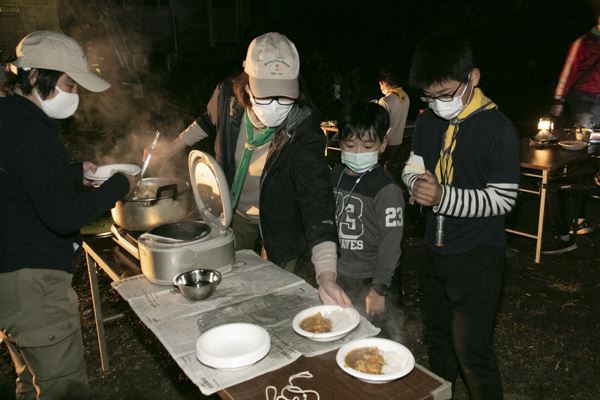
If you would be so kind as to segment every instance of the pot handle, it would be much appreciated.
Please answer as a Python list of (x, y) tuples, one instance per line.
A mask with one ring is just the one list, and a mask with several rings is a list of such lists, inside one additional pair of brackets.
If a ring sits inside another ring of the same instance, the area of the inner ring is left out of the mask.
[(163, 197), (163, 194), (170, 191), (171, 192), (173, 192), (167, 196), (164, 197), (165, 198), (171, 197), (173, 200), (177, 200), (178, 195), (177, 190), (177, 184), (171, 184), (163, 186), (162, 186), (157, 189), (156, 195), (154, 199), (149, 202), (151, 206), (155, 205), (158, 201), (162, 199)]

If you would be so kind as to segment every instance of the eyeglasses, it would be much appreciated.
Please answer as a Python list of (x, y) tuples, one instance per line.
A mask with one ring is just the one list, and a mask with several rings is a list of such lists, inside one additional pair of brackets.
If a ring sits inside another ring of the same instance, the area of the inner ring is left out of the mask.
[(259, 105), (268, 105), (272, 103), (274, 101), (281, 105), (292, 105), (295, 101), (296, 100), (291, 98), (285, 97), (277, 97), (257, 98), (253, 96), (251, 97), (253, 98), (255, 103)]
[(468, 82), (460, 82), (459, 84), (452, 94), (445, 94), (438, 96), (431, 96), (423, 95), (419, 98), (424, 102), (428, 103), (432, 103), (436, 100), (443, 102), (448, 102), (452, 101), (459, 89), (463, 84), (468, 84)]
[(272, 103), (273, 101), (277, 101), (278, 104), (283, 105), (290, 105), (294, 103), (295, 99), (287, 97), (273, 97), (257, 98), (253, 95), (249, 89), (247, 91), (250, 96), (256, 104), (261, 105), (268, 105)]

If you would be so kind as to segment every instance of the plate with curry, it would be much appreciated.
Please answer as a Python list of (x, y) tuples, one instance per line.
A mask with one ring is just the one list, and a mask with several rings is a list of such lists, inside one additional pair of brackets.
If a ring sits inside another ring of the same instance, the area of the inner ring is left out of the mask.
[(292, 320), (292, 326), (295, 332), (312, 340), (320, 342), (327, 342), (337, 340), (345, 336), (358, 326), (360, 322), (360, 314), (355, 309), (350, 307), (346, 308), (336, 305), (320, 305), (307, 308), (299, 312)]
[(391, 340), (380, 338), (367, 338), (352, 341), (342, 346), (338, 351), (336, 357), (336, 361), (339, 367), (348, 374), (368, 383), (386, 383), (400, 378), (406, 375), (412, 371), (415, 365), (414, 357), (410, 351), (406, 347), (399, 343)]

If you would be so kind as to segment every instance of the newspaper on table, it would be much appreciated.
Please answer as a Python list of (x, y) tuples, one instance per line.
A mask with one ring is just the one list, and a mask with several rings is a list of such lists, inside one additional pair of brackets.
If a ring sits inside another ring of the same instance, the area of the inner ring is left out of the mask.
[[(314, 356), (334, 350), (350, 340), (377, 335), (379, 330), (362, 317), (359, 326), (350, 334), (339, 340), (331, 342), (316, 342), (299, 335), (292, 329), (292, 320), (297, 313), (306, 308), (319, 304), (318, 291), (303, 280), (265, 260), (249, 250), (236, 251), (237, 262), (230, 273), (224, 275), (222, 282), (213, 296), (206, 300), (196, 302), (185, 299), (174, 287), (154, 285), (141, 275), (114, 282), (113, 286), (129, 304), (143, 322), (157, 337), (189, 378), (207, 395), (251, 379), (268, 372), (282, 368), (302, 356)], [(271, 339), (271, 347), (267, 356), (255, 364), (242, 369), (230, 370), (215, 369), (201, 364), (196, 357), (195, 344), (200, 335), (213, 327), (234, 322), (246, 322), (261, 326), (268, 331)]]

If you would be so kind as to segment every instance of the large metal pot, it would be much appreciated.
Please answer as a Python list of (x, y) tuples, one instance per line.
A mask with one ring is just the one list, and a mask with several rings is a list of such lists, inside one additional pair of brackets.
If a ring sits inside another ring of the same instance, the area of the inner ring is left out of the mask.
[(175, 178), (143, 178), (136, 192), (127, 199), (118, 201), (111, 210), (111, 214), (115, 223), (127, 230), (140, 231), (146, 231), (157, 225), (181, 220), (187, 217), (189, 213), (189, 183), (184, 180)]

